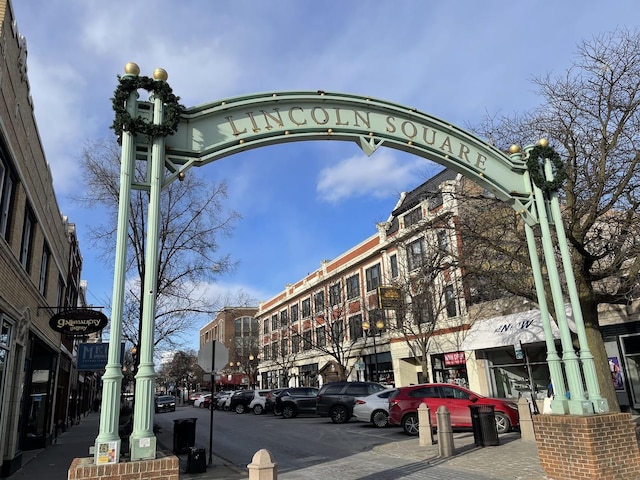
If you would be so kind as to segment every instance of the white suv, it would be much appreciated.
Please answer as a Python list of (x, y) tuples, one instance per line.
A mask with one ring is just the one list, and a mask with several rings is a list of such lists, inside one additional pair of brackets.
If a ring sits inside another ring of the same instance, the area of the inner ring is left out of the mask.
[(265, 412), (266, 408), (266, 399), (267, 395), (271, 390), (254, 390), (254, 397), (251, 401), (248, 407), (251, 410), (253, 410), (254, 414), (259, 415)]

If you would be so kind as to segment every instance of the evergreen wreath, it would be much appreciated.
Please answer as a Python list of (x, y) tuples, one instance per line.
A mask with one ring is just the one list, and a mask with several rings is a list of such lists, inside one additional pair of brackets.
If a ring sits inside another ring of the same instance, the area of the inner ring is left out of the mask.
[[(119, 82), (112, 99), (112, 104), (115, 116), (112, 126), (120, 143), (123, 131), (127, 131), (133, 134), (144, 134), (151, 138), (170, 135), (176, 132), (180, 120), (180, 116), (184, 108), (179, 102), (179, 97), (175, 96), (170, 86), (165, 81), (157, 80), (144, 76), (130, 76), (122, 77), (118, 76)], [(131, 117), (125, 106), (130, 94), (139, 89), (143, 89), (152, 92), (160, 98), (165, 106), (164, 119), (162, 123), (158, 125), (145, 121), (141, 116)]]
[[(550, 192), (559, 190), (566, 179), (566, 171), (563, 163), (560, 158), (560, 156), (551, 146), (544, 146), (536, 145), (529, 153), (526, 164), (532, 180), (543, 192)], [(547, 181), (544, 172), (544, 167), (539, 160), (547, 158), (551, 161), (554, 170), (553, 181)]]

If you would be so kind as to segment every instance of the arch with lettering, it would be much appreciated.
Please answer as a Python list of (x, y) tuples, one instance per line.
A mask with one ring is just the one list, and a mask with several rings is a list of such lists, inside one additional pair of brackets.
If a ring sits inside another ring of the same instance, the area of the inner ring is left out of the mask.
[(377, 99), (340, 93), (302, 91), (267, 93), (235, 97), (186, 109), (183, 113), (176, 133), (165, 139), (165, 162), (168, 170), (176, 176), (193, 166), (201, 166), (238, 152), (278, 143), (313, 140), (332, 140), (353, 141), (369, 156), (381, 146), (397, 149), (423, 157), (448, 167), (471, 179), (514, 208), (529, 225), (537, 223), (532, 204), (531, 186), (526, 167), (519, 153), (508, 155), (460, 128), (412, 108)]

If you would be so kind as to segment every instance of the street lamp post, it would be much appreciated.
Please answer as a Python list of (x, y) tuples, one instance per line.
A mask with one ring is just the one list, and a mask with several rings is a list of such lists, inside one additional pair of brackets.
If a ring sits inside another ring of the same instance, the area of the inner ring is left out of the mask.
[(377, 352), (377, 345), (376, 338), (381, 332), (385, 325), (383, 320), (378, 319), (373, 327), (367, 320), (362, 323), (362, 327), (365, 331), (367, 335), (371, 335), (373, 338), (374, 360), (374, 375), (372, 375), (372, 381), (379, 381), (378, 365)]

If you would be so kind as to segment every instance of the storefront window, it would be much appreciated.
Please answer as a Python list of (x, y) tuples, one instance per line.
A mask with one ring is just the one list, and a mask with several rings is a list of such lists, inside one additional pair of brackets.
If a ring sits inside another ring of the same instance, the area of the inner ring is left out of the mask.
[(449, 353), (432, 355), (431, 359), (434, 382), (439, 383), (452, 383), (467, 388), (469, 385), (467, 373), (465, 356), (464, 352), (451, 352)]
[(11, 340), (11, 325), (5, 320), (2, 318), (0, 313), (0, 321), (1, 325), (0, 336), (0, 418), (2, 418), (2, 410), (4, 402), (2, 402), (5, 388), (6, 378), (6, 372), (8, 368), (9, 356), (9, 348)]
[(631, 391), (632, 399), (635, 409), (640, 405), (640, 335), (630, 335), (632, 336), (621, 337), (624, 352), (625, 362), (627, 367), (626, 371)]
[(517, 399), (524, 395), (528, 398), (544, 399), (547, 395), (550, 379), (548, 366), (546, 362), (546, 350), (544, 346), (523, 345), (524, 359), (517, 359), (514, 348), (510, 347), (485, 351), (485, 357), (490, 363), (492, 375), (492, 390), (489, 395), (500, 398)]

